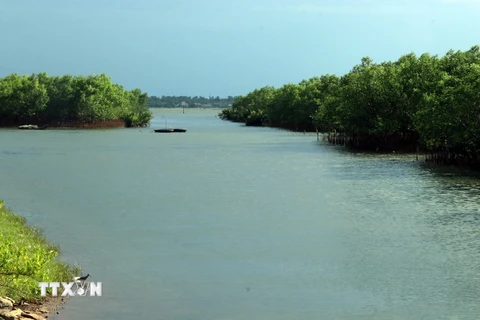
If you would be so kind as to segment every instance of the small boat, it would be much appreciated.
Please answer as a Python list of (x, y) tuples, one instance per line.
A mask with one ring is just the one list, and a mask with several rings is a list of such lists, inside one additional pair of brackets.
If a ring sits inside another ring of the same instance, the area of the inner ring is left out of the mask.
[(155, 129), (154, 132), (161, 133), (173, 133), (174, 131), (175, 130), (170, 128), (167, 128), (163, 129)]
[(36, 125), (22, 125), (18, 127), (18, 129), (25, 130), (43, 130), (49, 127), (47, 126), (39, 127)]
[(163, 129), (155, 129), (154, 132), (161, 133), (171, 133), (175, 132), (180, 133), (184, 133), (188, 130), (184, 129), (178, 128), (167, 128), (167, 122), (165, 119), (165, 128)]

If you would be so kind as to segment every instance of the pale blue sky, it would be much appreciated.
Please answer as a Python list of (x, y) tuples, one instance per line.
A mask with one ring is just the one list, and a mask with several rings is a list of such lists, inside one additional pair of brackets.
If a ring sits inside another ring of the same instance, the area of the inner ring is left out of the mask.
[(12, 73), (27, 74), (45, 71), (51, 75), (82, 75), (106, 73), (116, 82), (128, 89), (138, 88), (152, 95), (186, 95), (221, 96), (245, 94), (254, 89), (269, 85), (277, 87), (289, 82), (297, 83), (302, 80), (328, 73), (341, 75), (347, 72), (365, 56), (369, 56), (377, 62), (396, 59), (409, 52), (420, 54), (426, 52), (443, 55), (450, 49), (467, 50), (472, 46), (480, 43), (480, 0), (408, 0), (404, 1), (366, 0), (178, 0), (0, 0), (0, 26), (2, 43), (0, 47), (0, 77)]

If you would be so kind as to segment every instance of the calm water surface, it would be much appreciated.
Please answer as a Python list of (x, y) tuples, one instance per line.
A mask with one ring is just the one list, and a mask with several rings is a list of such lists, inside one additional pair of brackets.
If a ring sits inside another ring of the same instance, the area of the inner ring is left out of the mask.
[[(93, 276), (91, 280), (103, 282), (103, 297), (73, 297), (56, 319), (234, 319), (476, 319), (480, 314), (480, 191), (480, 179), (423, 167), (410, 156), (353, 154), (317, 141), (314, 136), (266, 128), (247, 128), (215, 118), (216, 111), (156, 110), (151, 129), (0, 131), (0, 196), (15, 210), (43, 229), (50, 240), (61, 245), (64, 260), (80, 265)], [(156, 134), (151, 132), (153, 127), (163, 127), (166, 119), (169, 126), (188, 128), (187, 134)]]

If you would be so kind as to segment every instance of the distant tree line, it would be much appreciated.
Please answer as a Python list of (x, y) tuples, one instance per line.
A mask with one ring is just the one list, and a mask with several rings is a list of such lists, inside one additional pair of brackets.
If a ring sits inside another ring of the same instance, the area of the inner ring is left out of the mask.
[(0, 125), (13, 125), (33, 123), (97, 123), (114, 120), (124, 121), (126, 126), (147, 126), (153, 116), (147, 107), (148, 95), (139, 89), (128, 91), (118, 84), (112, 83), (110, 78), (105, 74), (86, 76), (49, 76), (45, 73), (26, 75), (12, 74), (0, 79)]
[(350, 146), (375, 149), (391, 147), (395, 148), (403, 144), (412, 147), (419, 145), (427, 150), (436, 151), (441, 150), (473, 159), (480, 160), (480, 46), (475, 46), (465, 52), (449, 50), (443, 57), (426, 53), (418, 56), (413, 53), (402, 56), (394, 62), (373, 63), (371, 59), (366, 57), (348, 73), (342, 76), (326, 75), (305, 80), (297, 84), (286, 84), (280, 88), (264, 87), (237, 98), (231, 107), (222, 111), (219, 116), (223, 119), (250, 124), (260, 124), (297, 130), (317, 130), (321, 132), (335, 132), (342, 135)]
[(197, 96), (192, 97), (188, 96), (161, 96), (163, 97), (150, 96), (148, 102), (148, 107), (153, 108), (177, 108), (181, 107), (188, 108), (227, 108), (232, 105), (235, 99), (236, 98), (232, 96), (228, 96), (227, 98), (220, 98), (219, 96), (213, 97), (213, 96), (206, 98), (207, 97)]

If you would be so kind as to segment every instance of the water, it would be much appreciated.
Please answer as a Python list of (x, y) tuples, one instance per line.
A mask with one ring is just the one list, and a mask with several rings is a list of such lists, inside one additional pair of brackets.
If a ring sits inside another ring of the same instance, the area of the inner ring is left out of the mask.
[[(246, 128), (214, 117), (218, 110), (157, 110), (151, 128), (141, 129), (88, 130), (0, 131), (0, 196), (16, 211), (27, 217), (29, 222), (44, 229), (49, 239), (62, 246), (65, 261), (79, 264), (92, 276), (91, 281), (103, 282), (103, 297), (73, 297), (56, 319), (259, 319), (474, 319), (480, 314), (478, 269), (480, 262), (480, 180), (474, 176), (424, 167), (411, 156), (355, 154), (317, 141), (313, 136), (266, 128)], [(188, 128), (187, 134), (151, 133), (153, 127), (164, 127), (166, 119), (168, 126)]]

